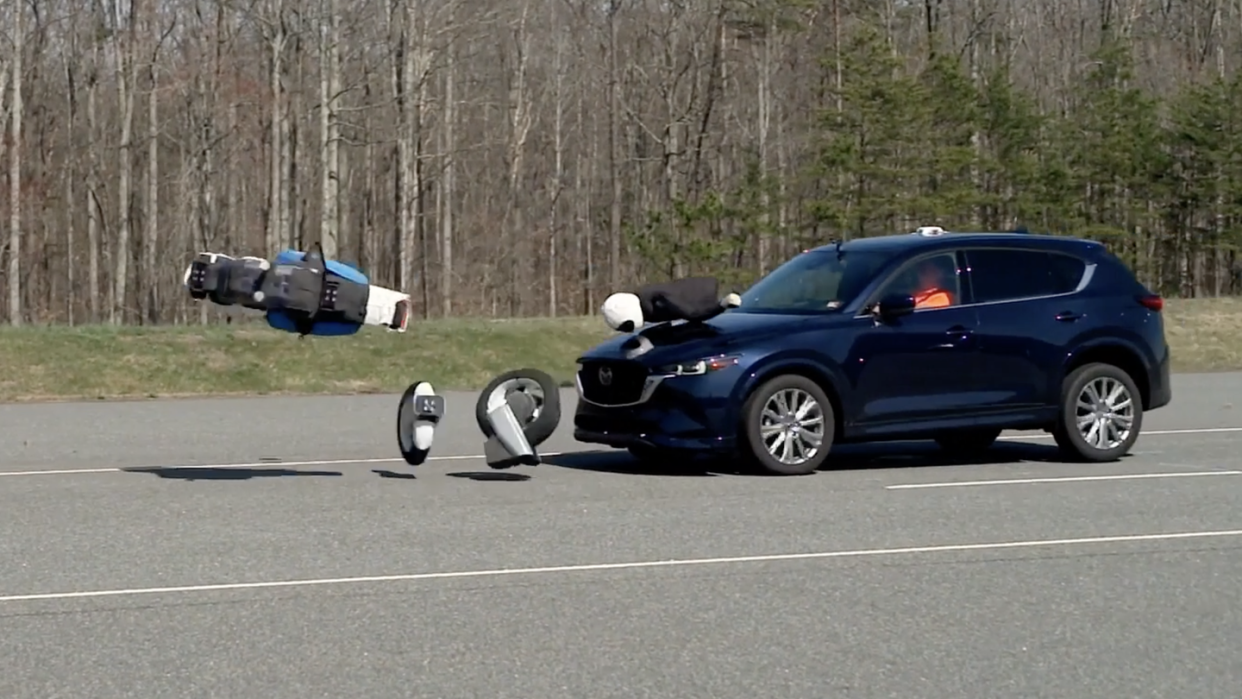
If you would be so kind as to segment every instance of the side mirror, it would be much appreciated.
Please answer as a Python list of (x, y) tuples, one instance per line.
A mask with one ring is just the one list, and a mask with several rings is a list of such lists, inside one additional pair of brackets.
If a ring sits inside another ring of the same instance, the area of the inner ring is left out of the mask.
[(884, 297), (878, 304), (878, 314), (882, 320), (891, 320), (912, 313), (915, 309), (915, 300), (912, 295), (904, 294), (891, 294)]

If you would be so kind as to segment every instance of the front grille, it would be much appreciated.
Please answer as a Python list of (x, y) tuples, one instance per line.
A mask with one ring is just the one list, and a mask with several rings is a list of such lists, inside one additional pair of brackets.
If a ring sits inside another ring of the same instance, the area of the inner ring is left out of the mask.
[(579, 380), (584, 398), (589, 401), (601, 405), (623, 405), (639, 401), (642, 395), (648, 373), (645, 367), (636, 362), (619, 360), (591, 360), (583, 362), (583, 366), (579, 373)]

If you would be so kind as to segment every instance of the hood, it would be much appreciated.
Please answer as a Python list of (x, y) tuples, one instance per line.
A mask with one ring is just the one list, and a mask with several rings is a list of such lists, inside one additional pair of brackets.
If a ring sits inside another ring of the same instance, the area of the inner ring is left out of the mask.
[(656, 362), (681, 361), (692, 356), (709, 355), (778, 335), (815, 328), (821, 328), (837, 316), (790, 314), (777, 314), (728, 311), (705, 322), (699, 323), (676, 322), (656, 325), (610, 339), (583, 354), (583, 358), (635, 358), (645, 363)]

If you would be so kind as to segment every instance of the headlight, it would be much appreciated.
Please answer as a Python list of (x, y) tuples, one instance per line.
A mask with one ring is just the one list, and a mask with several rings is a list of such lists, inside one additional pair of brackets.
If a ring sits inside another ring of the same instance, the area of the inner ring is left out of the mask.
[(739, 357), (735, 355), (718, 356), (694, 361), (663, 366), (658, 369), (658, 373), (675, 376), (697, 376), (734, 366), (738, 363)]

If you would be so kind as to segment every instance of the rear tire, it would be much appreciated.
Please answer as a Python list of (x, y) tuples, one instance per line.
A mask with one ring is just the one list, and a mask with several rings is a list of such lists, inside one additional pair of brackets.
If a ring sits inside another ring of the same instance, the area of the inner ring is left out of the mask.
[(1133, 379), (1121, 368), (1106, 363), (1091, 363), (1074, 370), (1064, 380), (1058, 419), (1052, 430), (1055, 441), (1065, 455), (1074, 460), (1099, 463), (1118, 460), (1131, 450), (1141, 431), (1143, 415), (1141, 394)]
[(753, 391), (744, 404), (742, 412), (744, 451), (754, 463), (770, 475), (807, 475), (815, 472), (827, 460), (835, 435), (835, 414), (830, 400), (822, 388), (812, 380), (802, 375), (786, 374), (771, 378)]

